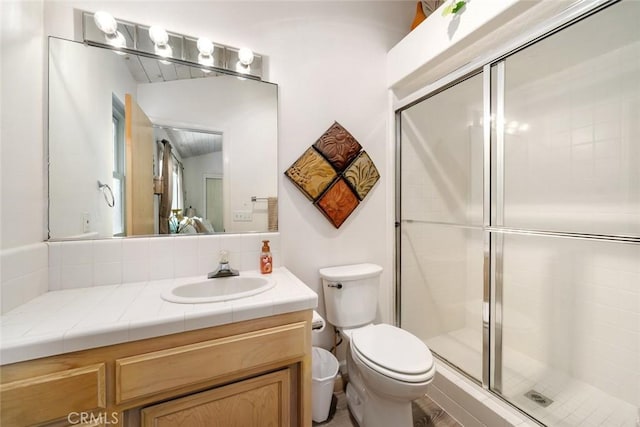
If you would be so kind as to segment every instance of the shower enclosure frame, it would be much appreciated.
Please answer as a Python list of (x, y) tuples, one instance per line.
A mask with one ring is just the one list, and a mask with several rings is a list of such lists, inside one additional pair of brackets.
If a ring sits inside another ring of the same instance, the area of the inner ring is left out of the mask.
[[(573, 6), (551, 20), (545, 22), (517, 39), (510, 42), (490, 54), (480, 58), (403, 98), (395, 101), (392, 106), (395, 120), (395, 305), (395, 324), (401, 327), (402, 301), (401, 196), (402, 183), (401, 170), (401, 113), (409, 108), (452, 87), (465, 80), (481, 74), (483, 90), (483, 163), (483, 189), (482, 218), (483, 252), (482, 329), (482, 377), (480, 381), (437, 354), (437, 358), (515, 408), (529, 416), (526, 412), (508, 400), (501, 394), (502, 388), (501, 368), (502, 364), (502, 300), (503, 284), (502, 269), (504, 236), (513, 234), (520, 235), (543, 236), (640, 245), (640, 237), (631, 235), (586, 233), (522, 229), (504, 226), (503, 218), (504, 210), (504, 76), (506, 58), (622, 0), (584, 1)], [(495, 133), (492, 137), (491, 118), (493, 93), (495, 93)], [(492, 68), (495, 68), (497, 86), (492, 90)]]

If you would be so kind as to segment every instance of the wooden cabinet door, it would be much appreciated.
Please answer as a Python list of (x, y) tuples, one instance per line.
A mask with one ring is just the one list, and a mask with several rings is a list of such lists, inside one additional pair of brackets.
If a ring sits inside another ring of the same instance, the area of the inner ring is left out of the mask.
[(125, 205), (126, 231), (126, 236), (153, 234), (155, 222), (153, 204), (154, 191), (153, 186), (153, 124), (130, 94), (125, 94), (125, 142), (126, 146), (125, 163), (125, 188), (126, 201)]
[(290, 369), (284, 369), (276, 372), (249, 379), (167, 402), (145, 408), (142, 411), (142, 427), (278, 427), (290, 427)]

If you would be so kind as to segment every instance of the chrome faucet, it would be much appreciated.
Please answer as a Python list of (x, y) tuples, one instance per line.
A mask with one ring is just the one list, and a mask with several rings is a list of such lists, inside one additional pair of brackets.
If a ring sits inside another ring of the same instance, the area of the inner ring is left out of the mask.
[(220, 257), (219, 264), (218, 268), (214, 271), (208, 274), (208, 279), (226, 277), (235, 276), (239, 276), (238, 270), (232, 269), (229, 264), (229, 253), (225, 250), (220, 250)]

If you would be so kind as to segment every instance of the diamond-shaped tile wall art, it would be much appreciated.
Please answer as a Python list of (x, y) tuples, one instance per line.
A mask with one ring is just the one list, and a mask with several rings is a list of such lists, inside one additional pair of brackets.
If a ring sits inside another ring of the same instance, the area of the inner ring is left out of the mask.
[(335, 122), (313, 145), (302, 154), (285, 173), (291, 180), (314, 204), (335, 227), (339, 228), (371, 190), (380, 177), (376, 166), (357, 140), (343, 127), (339, 123)]
[(335, 227), (339, 228), (346, 219), (355, 209), (359, 203), (358, 199), (343, 177), (338, 177), (329, 188), (315, 203), (320, 210)]
[(363, 200), (371, 189), (379, 179), (380, 177), (379, 173), (373, 162), (365, 151), (362, 151), (348, 167), (343, 173), (344, 176), (354, 189), (359, 200)]
[(311, 146), (285, 173), (311, 201), (315, 201), (327, 188), (336, 178), (337, 174), (333, 167), (316, 151)]
[(342, 172), (345, 168), (358, 154), (362, 147), (352, 135), (338, 123), (334, 123), (312, 146), (325, 157), (338, 172)]

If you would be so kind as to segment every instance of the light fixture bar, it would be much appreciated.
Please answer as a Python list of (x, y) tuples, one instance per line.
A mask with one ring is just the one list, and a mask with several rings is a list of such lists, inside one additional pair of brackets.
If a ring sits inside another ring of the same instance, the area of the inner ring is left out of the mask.
[[(210, 71), (227, 74), (254, 80), (262, 80), (263, 74), (262, 66), (263, 62), (263, 57), (246, 48), (238, 48), (222, 44), (216, 43), (205, 37), (200, 38), (165, 30), (160, 27), (144, 25), (115, 18), (104, 12), (81, 12), (83, 41), (90, 45), (111, 49), (120, 53), (135, 54), (164, 61), (201, 68), (205, 72)], [(110, 32), (114, 31), (114, 20), (116, 24), (115, 29), (118, 34), (118, 44), (113, 43), (114, 34), (106, 34), (105, 29)], [(242, 64), (242, 69), (238, 72), (238, 64)], [(124, 44), (119, 36), (123, 36)], [(98, 19), (93, 18), (98, 13)]]

